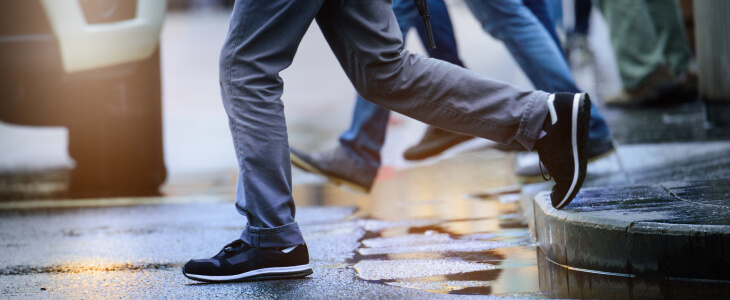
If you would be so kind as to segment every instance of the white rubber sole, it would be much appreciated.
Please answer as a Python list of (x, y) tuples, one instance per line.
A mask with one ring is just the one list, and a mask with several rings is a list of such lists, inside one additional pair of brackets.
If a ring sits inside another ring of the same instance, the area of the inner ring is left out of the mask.
[(584, 94), (575, 94), (574, 99), (572, 110), (572, 146), (574, 161), (574, 176), (570, 188), (566, 194), (564, 198), (556, 207), (557, 209), (561, 208), (569, 202), (568, 200), (572, 194), (578, 181), (579, 177), (580, 169), (578, 147), (577, 141), (578, 127), (578, 117), (580, 105), (581, 97)]
[(311, 274), (312, 270), (310, 264), (296, 266), (264, 268), (255, 270), (235, 275), (219, 276), (200, 275), (184, 273), (185, 276), (189, 278), (203, 281), (214, 282), (242, 281), (248, 279), (271, 278), (302, 277)]

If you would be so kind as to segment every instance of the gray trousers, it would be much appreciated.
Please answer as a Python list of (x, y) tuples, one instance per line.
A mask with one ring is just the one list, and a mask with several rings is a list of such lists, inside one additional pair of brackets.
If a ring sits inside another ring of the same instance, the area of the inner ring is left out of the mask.
[[(236, 205), (239, 212), (247, 217), (248, 223), (240, 239), (254, 247), (287, 247), (304, 242), (295, 218), (295, 205), (292, 197), (291, 171), (287, 132), (282, 102), (283, 82), (278, 73), (290, 66), (301, 39), (315, 18), (330, 47), (359, 94), (369, 101), (388, 109), (450, 131), (484, 138), (506, 144), (515, 140), (532, 150), (547, 115), (547, 93), (539, 91), (525, 91), (439, 60), (431, 59), (402, 50), (402, 36), (392, 9), (391, 0), (236, 0), (229, 30), (220, 58), (220, 81), (224, 106), (227, 113), (240, 169)], [(327, 88), (327, 82), (322, 82), (321, 88)]]

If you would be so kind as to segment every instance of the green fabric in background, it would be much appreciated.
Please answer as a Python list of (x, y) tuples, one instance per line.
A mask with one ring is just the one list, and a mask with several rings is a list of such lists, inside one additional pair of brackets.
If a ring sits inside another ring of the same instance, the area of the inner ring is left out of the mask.
[(664, 66), (670, 69), (675, 76), (686, 71), (691, 57), (691, 49), (684, 32), (684, 26), (677, 0), (593, 0), (600, 9), (608, 25), (610, 32), (610, 37), (624, 89), (628, 90), (636, 88), (640, 85), (641, 81), (658, 68)]

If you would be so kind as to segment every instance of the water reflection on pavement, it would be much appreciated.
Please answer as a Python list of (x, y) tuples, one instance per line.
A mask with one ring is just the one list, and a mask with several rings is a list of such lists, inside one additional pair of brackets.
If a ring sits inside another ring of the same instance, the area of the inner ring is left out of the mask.
[(361, 279), (371, 282), (422, 290), (437, 293), (502, 295), (536, 297), (550, 297), (540, 290), (536, 250), (527, 227), (518, 214), (518, 205), (514, 196), (472, 197), (490, 190), (509, 190), (515, 183), (511, 155), (489, 150), (464, 155), (423, 166), (403, 170), (383, 169), (371, 194), (365, 195), (347, 191), (331, 185), (319, 185), (299, 186), (295, 188), (295, 198), (298, 205), (354, 205), (359, 208), (355, 215), (361, 219), (363, 228), (367, 231), (354, 255), (349, 261)]
[(684, 299), (703, 298), (730, 298), (730, 283), (694, 281), (667, 278), (663, 279), (636, 278), (568, 268), (549, 261), (533, 241), (519, 210), (516, 182), (513, 175), (512, 155), (490, 150), (462, 155), (445, 160), (403, 170), (383, 169), (371, 194), (365, 195), (347, 191), (328, 184), (295, 186), (295, 198), (299, 206), (357, 206), (358, 210), (353, 217), (366, 232), (351, 259), (347, 261), (360, 279), (369, 282), (444, 294), (472, 294), (535, 298), (599, 298), (603, 299), (670, 298)]

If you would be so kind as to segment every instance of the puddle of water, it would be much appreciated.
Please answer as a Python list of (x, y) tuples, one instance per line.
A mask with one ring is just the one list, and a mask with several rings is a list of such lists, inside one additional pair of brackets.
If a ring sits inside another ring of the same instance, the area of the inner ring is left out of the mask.
[(373, 248), (362, 248), (358, 249), (358, 252), (363, 255), (374, 255), (383, 254), (402, 253), (425, 252), (448, 252), (452, 253), (457, 252), (469, 252), (484, 251), (497, 248), (508, 247), (511, 245), (503, 242), (485, 241), (470, 241), (452, 240), (444, 243), (431, 244), (414, 246), (397, 246)]
[(389, 285), (422, 290), (437, 293), (444, 293), (471, 288), (489, 288), (489, 281), (463, 281), (441, 280), (413, 280), (411, 281), (402, 281), (388, 282), (387, 284)]
[(499, 267), (491, 264), (470, 262), (453, 259), (425, 259), (417, 260), (405, 259), (403, 260), (360, 260), (354, 267), (361, 279), (372, 281), (382, 281), (400, 279), (421, 278), (439, 275), (444, 275), (468, 273), (479, 271), (493, 270)]
[[(370, 195), (354, 194), (328, 185), (313, 187), (310, 191), (303, 187), (295, 188), (295, 199), (299, 205), (355, 205), (359, 208), (360, 224), (368, 232), (350, 262), (360, 278), (367, 281), (438, 293), (533, 295), (540, 292), (535, 249), (526, 226), (520, 220), (513, 194), (515, 190), (510, 156), (494, 153), (483, 155), (475, 153), (427, 166), (394, 172), (378, 182)], [(470, 196), (482, 190), (480, 197)]]

